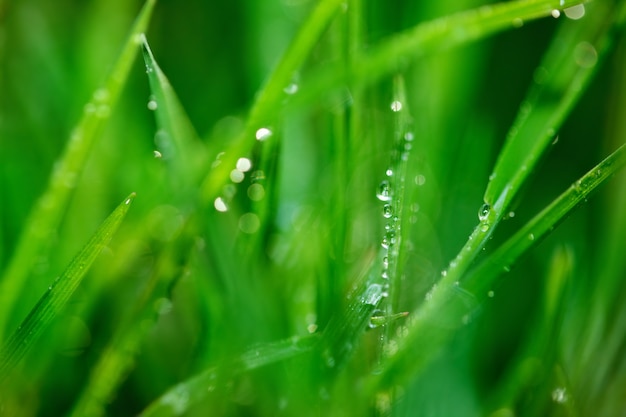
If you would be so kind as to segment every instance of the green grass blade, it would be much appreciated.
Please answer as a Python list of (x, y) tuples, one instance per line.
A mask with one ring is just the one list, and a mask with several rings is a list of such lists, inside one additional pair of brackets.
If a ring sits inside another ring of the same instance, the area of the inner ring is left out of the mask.
[(73, 131), (62, 156), (55, 166), (47, 187), (28, 217), (13, 256), (0, 281), (0, 341), (7, 324), (7, 320), (26, 282), (33, 263), (33, 259), (37, 259), (43, 250), (52, 232), (57, 229), (73, 193), (76, 182), (86, 163), (90, 151), (101, 129), (115, 107), (128, 76), (136, 52), (138, 36), (146, 30), (156, 0), (148, 0), (138, 16), (116, 64), (103, 86), (95, 91), (92, 99), (86, 106), (82, 117)]
[(286, 96), (285, 90), (291, 83), (295, 75), (342, 3), (342, 0), (321, 0), (301, 27), (297, 34), (268, 80), (259, 92), (247, 118), (243, 130), (229, 147), (221, 158), (221, 163), (213, 168), (204, 180), (201, 193), (206, 201), (214, 199), (226, 181), (238, 158), (249, 154), (255, 142), (255, 133), (261, 128), (269, 128), (277, 122), (277, 115), (281, 112), (282, 102)]
[(155, 139), (159, 156), (170, 164), (170, 172), (172, 176), (177, 176), (178, 184), (173, 184), (175, 189), (188, 188), (200, 179), (201, 170), (205, 163), (205, 151), (197, 134), (176, 95), (170, 83), (156, 61), (145, 36), (141, 34), (141, 44), (148, 77), (152, 94), (148, 107), (155, 111), (158, 129)]
[[(403, 338), (398, 339), (398, 352), (387, 360), (382, 376), (376, 376), (372, 388), (382, 386), (388, 389), (392, 384), (416, 374), (433, 358), (455, 329), (462, 325), (480, 300), (485, 300), (496, 278), (509, 268), (521, 256), (538, 242), (555, 227), (575, 208), (587, 199), (594, 190), (618, 170), (626, 165), (626, 145), (623, 145), (571, 186), (571, 187), (523, 227), (478, 266), (471, 271), (464, 282), (439, 284), (431, 292), (427, 302), (411, 315), (409, 330)], [(474, 299), (473, 303), (466, 302), (469, 295)], [(445, 324), (441, 324), (441, 316), (446, 316)], [(421, 352), (416, 357), (415, 352)]]
[(0, 358), (0, 382), (4, 381), (27, 352), (37, 338), (46, 327), (61, 310), (68, 301), (78, 286), (91, 265), (104, 247), (107, 245), (124, 218), (135, 196), (134, 192), (118, 206), (99, 228), (87, 244), (72, 261), (62, 275), (51, 284), (16, 331), (7, 341), (2, 350), (2, 354)]
[(550, 16), (553, 10), (562, 9), (584, 3), (580, 1), (540, 0), (520, 0), (489, 5), (422, 23), (387, 40), (382, 42), (367, 53), (359, 52), (350, 68), (341, 63), (327, 65), (304, 82), (302, 92), (297, 98), (298, 102), (307, 103), (316, 100), (319, 96), (340, 86), (349, 80), (354, 85), (369, 85), (385, 76), (402, 70), (409, 61), (433, 53), (486, 38), (498, 32), (522, 26), (526, 22)]
[(607, 180), (618, 170), (626, 165), (626, 145), (623, 145), (577, 181), (565, 192), (530, 221), (468, 274), (465, 286), (473, 293), (480, 294), (493, 285), (493, 280), (513, 264), (520, 256), (537, 243), (564, 219), (570, 212), (587, 199), (596, 188)]
[(200, 402), (209, 399), (217, 394), (224, 395), (225, 387), (215, 385), (224, 383), (230, 378), (243, 372), (250, 371), (274, 363), (298, 356), (311, 351), (319, 341), (319, 334), (314, 334), (308, 336), (292, 338), (262, 345), (252, 348), (244, 353), (227, 366), (212, 367), (197, 375), (172, 387), (147, 407), (139, 416), (144, 417), (159, 417), (183, 415)]
[(535, 81), (526, 99), (521, 105), (517, 118), (509, 132), (504, 147), (500, 153), (484, 195), (484, 201), (494, 209), (497, 218), (501, 218), (512, 200), (544, 154), (549, 148), (562, 123), (585, 90), (587, 85), (599, 66), (598, 61), (602, 59), (608, 50), (610, 30), (617, 17), (613, 9), (607, 2), (589, 5), (588, 17), (579, 21), (567, 21), (563, 24), (546, 54), (535, 75)]

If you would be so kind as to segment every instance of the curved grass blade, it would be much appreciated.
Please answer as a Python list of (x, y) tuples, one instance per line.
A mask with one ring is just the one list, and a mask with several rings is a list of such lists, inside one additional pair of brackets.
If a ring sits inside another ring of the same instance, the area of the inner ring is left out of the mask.
[(607, 180), (618, 170), (626, 165), (626, 145), (622, 145), (608, 157), (577, 181), (566, 191), (530, 221), (474, 269), (470, 271), (465, 281), (464, 286), (473, 293), (480, 294), (493, 285), (493, 280), (508, 268), (524, 253), (538, 242), (563, 220), (570, 212), (587, 199), (596, 188)]
[(383, 41), (369, 52), (360, 52), (353, 60), (354, 64), (348, 67), (341, 62), (326, 66), (312, 75), (303, 84), (302, 93), (297, 98), (297, 103), (309, 103), (316, 100), (319, 96), (350, 81), (352, 85), (369, 85), (385, 76), (399, 71), (412, 60), (433, 53), (486, 38), (498, 32), (522, 26), (526, 22), (550, 16), (553, 10), (563, 9), (586, 2), (582, 1), (544, 0), (519, 0), (484, 6), (422, 23), (387, 40)]
[(26, 282), (32, 266), (33, 262), (43, 251), (51, 233), (56, 230), (62, 218), (70, 198), (73, 193), (76, 180), (82, 171), (94, 142), (116, 104), (129, 73), (136, 52), (138, 36), (146, 30), (156, 0), (147, 0), (136, 20), (130, 34), (112, 71), (102, 87), (95, 91), (92, 99), (86, 106), (82, 117), (73, 131), (62, 156), (56, 164), (46, 189), (28, 217), (13, 256), (0, 281), (0, 341), (7, 324), (7, 320)]
[(167, 78), (157, 63), (144, 34), (140, 34), (141, 44), (148, 77), (152, 93), (152, 97), (148, 106), (155, 111), (158, 129), (155, 139), (158, 150), (164, 160), (170, 164), (170, 171), (177, 183), (173, 184), (175, 189), (181, 188), (186, 189), (195, 185), (200, 180), (201, 170), (205, 164), (205, 150), (198, 136)]
[[(431, 292), (429, 300), (410, 316), (409, 330), (404, 337), (397, 339), (398, 351), (384, 363), (384, 369), (381, 375), (372, 377), (371, 390), (387, 389), (402, 380), (406, 380), (424, 368), (446, 342), (455, 330), (463, 324), (471, 313), (472, 306), (466, 303), (460, 292), (472, 294), (478, 302), (485, 299), (495, 280), (521, 256), (534, 246), (566, 217), (570, 212), (587, 199), (596, 188), (610, 178), (612, 174), (626, 165), (626, 145), (623, 145), (580, 179), (523, 227), (479, 265), (470, 272), (463, 283), (444, 285), (440, 284)], [(441, 325), (440, 315), (446, 315), (446, 325)]]
[(552, 43), (535, 73), (535, 81), (526, 99), (522, 103), (516, 120), (508, 133), (506, 143), (499, 155), (484, 196), (484, 201), (494, 209), (496, 217), (501, 218), (512, 200), (553, 141), (562, 123), (580, 97), (599, 66), (598, 62), (605, 56), (610, 44), (610, 31), (615, 21), (616, 12), (607, 2), (591, 4), (587, 17), (581, 21), (566, 21), (555, 36), (556, 41)]
[(258, 346), (247, 351), (237, 358), (227, 366), (212, 367), (197, 375), (170, 388), (160, 397), (151, 404), (141, 413), (139, 417), (173, 416), (182, 415), (189, 410), (196, 404), (210, 397), (214, 391), (219, 392), (223, 391), (215, 385), (224, 382), (224, 375), (228, 377), (301, 355), (311, 351), (319, 343), (319, 334), (313, 334), (308, 336), (292, 338)]
[(215, 198), (226, 181), (237, 160), (240, 156), (249, 154), (255, 142), (255, 133), (260, 129), (267, 129), (276, 123), (276, 117), (282, 107), (282, 102), (286, 95), (285, 90), (292, 82), (294, 76), (310, 52), (335, 13), (343, 2), (343, 0), (321, 0), (301, 28), (265, 84), (259, 92), (249, 114), (242, 132), (236, 138), (221, 157), (221, 163), (213, 168), (205, 178), (202, 187), (202, 195), (205, 201)]
[(15, 332), (7, 341), (3, 348), (0, 358), (0, 383), (2, 383), (28, 351), (37, 338), (64, 306), (68, 301), (80, 283), (89, 268), (101, 251), (108, 243), (124, 218), (135, 196), (134, 192), (118, 206), (99, 228), (87, 244), (71, 262), (63, 274), (52, 283)]

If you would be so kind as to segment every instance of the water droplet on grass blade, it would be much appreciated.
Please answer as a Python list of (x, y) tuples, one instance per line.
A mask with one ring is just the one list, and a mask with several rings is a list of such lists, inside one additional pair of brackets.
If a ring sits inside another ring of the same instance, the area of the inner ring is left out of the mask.
[(491, 208), (489, 204), (485, 203), (480, 208), (478, 212), (478, 217), (481, 222), (487, 221), (491, 212)]
[(557, 18), (561, 17), (560, 16), (560, 11), (557, 9), (553, 9), (551, 13), (552, 17)]
[(390, 184), (389, 181), (385, 180), (381, 182), (381, 183), (376, 194), (377, 198), (381, 201), (390, 201), (392, 197), (391, 196)]
[(225, 202), (222, 197), (217, 197), (214, 202), (214, 206), (217, 211), (221, 212), (225, 212), (229, 209), (228, 208)]
[(585, 8), (584, 4), (580, 4), (567, 8), (563, 10), (565, 14), (569, 19), (576, 20), (581, 19), (585, 14)]
[(258, 129), (255, 134), (256, 139), (260, 141), (262, 141), (266, 140), (273, 134), (271, 130), (267, 128), (263, 127), (263, 128)]
[(298, 84), (294, 83), (292, 83), (285, 87), (283, 91), (287, 94), (290, 95), (296, 94), (298, 92), (299, 88)]
[(598, 60), (598, 55), (596, 50), (594, 46), (587, 42), (580, 42), (575, 48), (574, 53), (574, 57), (575, 61), (580, 67), (585, 68), (591, 68), (595, 66)]
[(561, 404), (567, 402), (568, 398), (566, 389), (561, 387), (554, 389), (552, 393), (552, 397), (553, 401)]
[(240, 183), (244, 180), (245, 176), (246, 175), (242, 172), (236, 169), (235, 169), (230, 172), (230, 178), (232, 182), (236, 183)]
[(149, 100), (147, 104), (147, 108), (152, 111), (156, 110), (158, 108), (158, 104), (156, 100), (152, 99), (150, 100)]
[(393, 213), (392, 212), (392, 206), (389, 204), (385, 204), (383, 207), (383, 217), (386, 218), (391, 218)]
[(524, 23), (522, 19), (520, 18), (514, 18), (511, 23), (514, 28), (518, 28), (522, 27)]
[(401, 102), (396, 100), (391, 103), (390, 107), (393, 112), (397, 112), (401, 111), (403, 106)]
[(237, 171), (238, 170), (242, 172), (248, 172), (252, 167), (252, 163), (250, 159), (246, 158), (239, 158), (236, 164)]
[(254, 213), (246, 213), (240, 217), (239, 222), (239, 227), (241, 231), (248, 234), (252, 234), (258, 231), (260, 227), (260, 220), (258, 216)]

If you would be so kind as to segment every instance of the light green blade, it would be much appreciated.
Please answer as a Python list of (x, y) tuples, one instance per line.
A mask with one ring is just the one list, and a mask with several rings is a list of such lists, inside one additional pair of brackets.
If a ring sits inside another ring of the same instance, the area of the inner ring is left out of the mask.
[(200, 140), (166, 76), (157, 63), (144, 35), (140, 35), (141, 44), (152, 95), (147, 107), (155, 111), (158, 129), (155, 139), (158, 152), (157, 156), (169, 164), (173, 189), (180, 190), (188, 190), (200, 179), (201, 171), (206, 162), (205, 151)]
[(18, 328), (7, 341), (3, 348), (0, 358), (0, 383), (4, 381), (33, 345), (37, 338), (66, 304), (78, 286), (92, 264), (103, 248), (107, 245), (124, 218), (135, 196), (134, 192), (119, 205), (103, 223), (87, 244), (72, 261), (62, 275), (51, 284)]
[(25, 285), (33, 264), (33, 260), (40, 256), (50, 238), (51, 234), (58, 228), (74, 190), (77, 178), (81, 175), (92, 147), (100, 131), (115, 108), (122, 90), (125, 84), (136, 53), (139, 37), (146, 29), (156, 0), (148, 0), (138, 16), (116, 64), (103, 86), (95, 91), (92, 99), (86, 106), (81, 119), (73, 131), (61, 158), (56, 164), (47, 187), (32, 210), (27, 220), (14, 253), (0, 281), (0, 340), (7, 324), (7, 320)]

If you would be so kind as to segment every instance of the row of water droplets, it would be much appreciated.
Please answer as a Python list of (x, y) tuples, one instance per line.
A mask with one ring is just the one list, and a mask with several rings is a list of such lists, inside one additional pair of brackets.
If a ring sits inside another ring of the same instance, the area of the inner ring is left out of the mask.
[[(264, 199), (266, 192), (264, 184), (266, 177), (264, 171), (259, 169), (253, 169), (254, 165), (252, 159), (247, 157), (239, 157), (236, 162), (234, 168), (230, 171), (229, 176), (230, 182), (223, 187), (221, 195), (215, 198), (213, 205), (216, 211), (224, 213), (229, 211), (231, 207), (236, 194), (238, 193), (239, 185), (247, 184), (246, 190), (246, 194), (249, 200), (253, 202), (259, 202)], [(253, 234), (259, 230), (261, 223), (259, 216), (253, 212), (248, 212), (240, 215), (238, 224), (240, 231), (249, 234)], [(273, 136), (274, 132), (268, 127), (261, 127), (255, 131), (255, 139), (260, 142), (264, 142)], [(212, 164), (213, 169), (223, 163), (222, 158), (225, 152), (221, 152), (217, 156), (215, 160)], [(250, 182), (245, 182), (247, 177)]]

